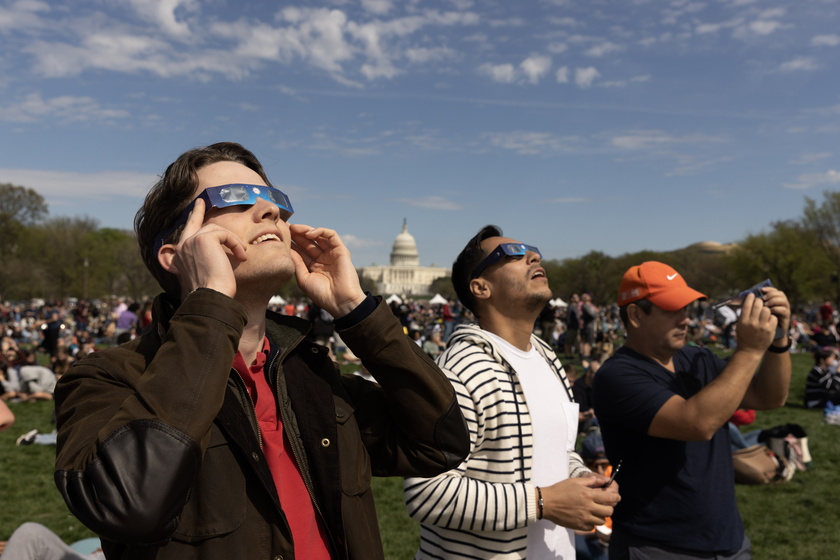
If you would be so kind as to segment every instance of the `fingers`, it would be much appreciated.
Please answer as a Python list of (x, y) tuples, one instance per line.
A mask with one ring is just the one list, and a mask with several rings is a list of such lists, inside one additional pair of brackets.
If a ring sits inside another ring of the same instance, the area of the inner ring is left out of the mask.
[(773, 340), (778, 319), (772, 314), (770, 309), (766, 306), (761, 298), (756, 298), (753, 294), (749, 294), (744, 300), (738, 322), (736, 326), (736, 334), (739, 348), (752, 351), (763, 353)]
[(292, 240), (297, 246), (295, 249), (301, 256), (305, 255), (312, 259), (316, 260), (323, 255), (330, 253), (334, 253), (336, 249), (344, 249), (345, 247), (338, 233), (334, 230), (322, 227), (313, 228), (304, 224), (291, 224), (290, 229)]
[(203, 199), (199, 198), (195, 200), (195, 201), (179, 240), (182, 241), (191, 237), (201, 228), (204, 222), (205, 208), (205, 203)]
[(742, 308), (741, 315), (745, 320), (755, 322), (761, 324), (767, 323), (772, 318), (772, 314), (770, 310), (765, 304), (762, 298), (756, 298), (753, 294), (749, 294), (745, 299)]
[(778, 317), (780, 321), (786, 325), (789, 320), (791, 313), (789, 300), (784, 292), (775, 288), (770, 287), (763, 289), (764, 293), (764, 303), (770, 310), (772, 314)]

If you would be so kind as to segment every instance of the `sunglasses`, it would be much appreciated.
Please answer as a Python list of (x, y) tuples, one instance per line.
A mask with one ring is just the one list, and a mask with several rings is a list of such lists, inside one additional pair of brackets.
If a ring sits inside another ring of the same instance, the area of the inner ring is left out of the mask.
[(476, 279), (483, 273), (486, 268), (496, 263), (506, 256), (524, 256), (529, 251), (538, 254), (542, 259), (542, 255), (537, 247), (520, 243), (501, 243), (476, 266), (471, 275), (470, 279)]
[(227, 184), (207, 188), (183, 210), (173, 224), (157, 236), (155, 242), (155, 254), (159, 251), (173, 233), (187, 222), (189, 215), (198, 199), (204, 199), (206, 212), (213, 208), (223, 208), (238, 205), (254, 205), (258, 199), (263, 199), (277, 206), (280, 211), (278, 216), (286, 222), (294, 212), (288, 197), (281, 191), (273, 187), (247, 184)]

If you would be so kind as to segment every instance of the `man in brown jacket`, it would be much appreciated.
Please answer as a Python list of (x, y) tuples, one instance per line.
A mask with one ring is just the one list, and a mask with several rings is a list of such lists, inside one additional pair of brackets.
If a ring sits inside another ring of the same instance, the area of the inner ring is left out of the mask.
[[(334, 230), (287, 223), (293, 209), (286, 195), (271, 186), (256, 156), (236, 143), (220, 143), (186, 152), (170, 165), (137, 214), (135, 226), (144, 261), (166, 291), (155, 300), (151, 329), (124, 346), (94, 353), (74, 365), (55, 390), (59, 430), (55, 480), (72, 513), (100, 536), (108, 559), (383, 558), (370, 484), (370, 476), (432, 476), (460, 464), (468, 450), (468, 434), (450, 383), (430, 359), (404, 335), (399, 323), (382, 300), (363, 293), (348, 251)], [(341, 376), (323, 347), (307, 342), (308, 321), (266, 312), (268, 300), (293, 277), (312, 301), (335, 317), (335, 329), (379, 383)]]

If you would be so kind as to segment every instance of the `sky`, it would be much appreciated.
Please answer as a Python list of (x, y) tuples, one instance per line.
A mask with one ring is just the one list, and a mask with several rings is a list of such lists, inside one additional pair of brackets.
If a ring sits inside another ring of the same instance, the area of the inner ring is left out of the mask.
[(392, 245), (404, 222), (416, 240), (422, 265), (449, 266), (470, 237), (486, 224), (499, 224), (507, 236), (540, 247), (545, 259), (575, 258), (597, 250), (613, 257), (643, 250), (670, 251), (701, 241), (733, 242), (768, 231), (775, 221), (800, 219), (807, 197), (820, 202), (824, 191), (840, 189), (840, 0), (318, 0), (293, 2), (249, 0), (0, 0), (0, 181), (34, 189), (47, 200), (50, 217), (89, 217), (103, 227), (129, 229), (146, 192), (170, 163), (187, 149), (220, 141), (240, 141), (261, 159), (273, 184), (289, 195), (296, 212), (290, 221), (335, 229), (350, 248), (355, 265), (387, 264)]

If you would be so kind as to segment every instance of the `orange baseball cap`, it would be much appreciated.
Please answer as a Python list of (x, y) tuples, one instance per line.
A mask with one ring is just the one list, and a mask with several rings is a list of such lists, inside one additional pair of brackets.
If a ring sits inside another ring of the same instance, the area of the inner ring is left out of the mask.
[(707, 299), (707, 296), (689, 287), (681, 275), (671, 267), (663, 263), (654, 261), (648, 261), (632, 267), (624, 274), (619, 288), (618, 305), (623, 306), (641, 299), (647, 299), (657, 306), (668, 311), (678, 311), (697, 299)]

